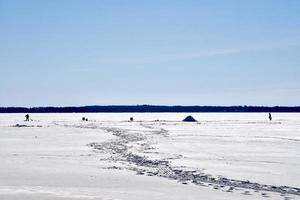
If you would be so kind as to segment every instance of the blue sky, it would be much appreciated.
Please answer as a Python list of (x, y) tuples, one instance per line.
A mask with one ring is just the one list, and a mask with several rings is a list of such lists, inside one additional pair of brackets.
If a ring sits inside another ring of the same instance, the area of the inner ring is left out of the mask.
[(184, 1), (164, 0), (0, 0), (0, 106), (46, 106), (147, 104), (184, 105), (300, 105), (300, 0), (190, 0)]

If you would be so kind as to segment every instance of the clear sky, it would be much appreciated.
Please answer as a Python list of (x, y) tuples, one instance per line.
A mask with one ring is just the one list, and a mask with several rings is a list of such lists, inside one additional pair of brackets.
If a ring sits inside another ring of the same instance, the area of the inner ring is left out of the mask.
[(300, 0), (142, 0), (0, 0), (0, 106), (49, 106), (151, 104), (177, 105), (300, 105)]

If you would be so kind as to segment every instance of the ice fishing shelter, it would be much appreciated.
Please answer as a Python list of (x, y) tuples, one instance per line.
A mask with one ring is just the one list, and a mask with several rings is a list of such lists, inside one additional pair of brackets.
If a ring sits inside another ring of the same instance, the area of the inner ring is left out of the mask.
[(183, 122), (196, 122), (198, 121), (191, 116), (187, 116), (184, 120), (183, 118)]

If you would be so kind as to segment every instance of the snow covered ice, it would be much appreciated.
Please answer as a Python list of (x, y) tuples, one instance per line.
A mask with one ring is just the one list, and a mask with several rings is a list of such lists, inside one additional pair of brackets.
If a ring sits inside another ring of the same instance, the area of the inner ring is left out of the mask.
[[(26, 122), (23, 114), (0, 114), (0, 199), (52, 199), (56, 200), (67, 199), (213, 199), (300, 199), (300, 114), (280, 113), (272, 113), (273, 121), (269, 121), (267, 113), (125, 113), (121, 114), (103, 113), (71, 113), (67, 114), (30, 114), (31, 121)], [(181, 122), (187, 115), (191, 115), (199, 122)], [(86, 117), (90, 121), (81, 121), (82, 117)], [(135, 118), (133, 122), (129, 121), (130, 117)]]

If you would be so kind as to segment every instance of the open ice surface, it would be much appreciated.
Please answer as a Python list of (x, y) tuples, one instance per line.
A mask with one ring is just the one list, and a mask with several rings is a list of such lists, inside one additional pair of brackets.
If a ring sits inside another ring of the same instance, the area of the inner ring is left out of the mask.
[[(202, 186), (157, 176), (148, 176), (147, 167), (137, 165), (127, 157), (129, 152), (136, 156), (144, 157), (151, 161), (160, 160), (167, 161), (172, 167), (182, 170), (195, 170), (207, 175), (276, 186), (300, 187), (300, 114), (280, 113), (273, 113), (273, 121), (269, 121), (267, 113), (124, 113), (120, 114), (112, 113), (71, 113), (67, 114), (30, 114), (32, 121), (24, 122), (24, 114), (0, 114), (0, 199), (67, 199), (197, 199), (201, 197), (208, 199), (257, 199), (270, 197), (274, 199), (299, 199), (298, 195), (283, 194), (267, 191), (254, 191), (243, 188), (228, 192), (219, 185), (206, 183)], [(120, 154), (110, 151), (119, 147), (122, 142), (126, 142), (126, 153)], [(199, 121), (195, 123), (181, 122), (189, 114)], [(105, 151), (100, 151), (87, 144), (99, 144), (101, 148), (106, 147)], [(83, 116), (89, 119), (88, 123), (80, 120)], [(142, 170), (144, 176), (135, 175)], [(134, 118), (134, 122), (128, 122), (130, 117)]]

